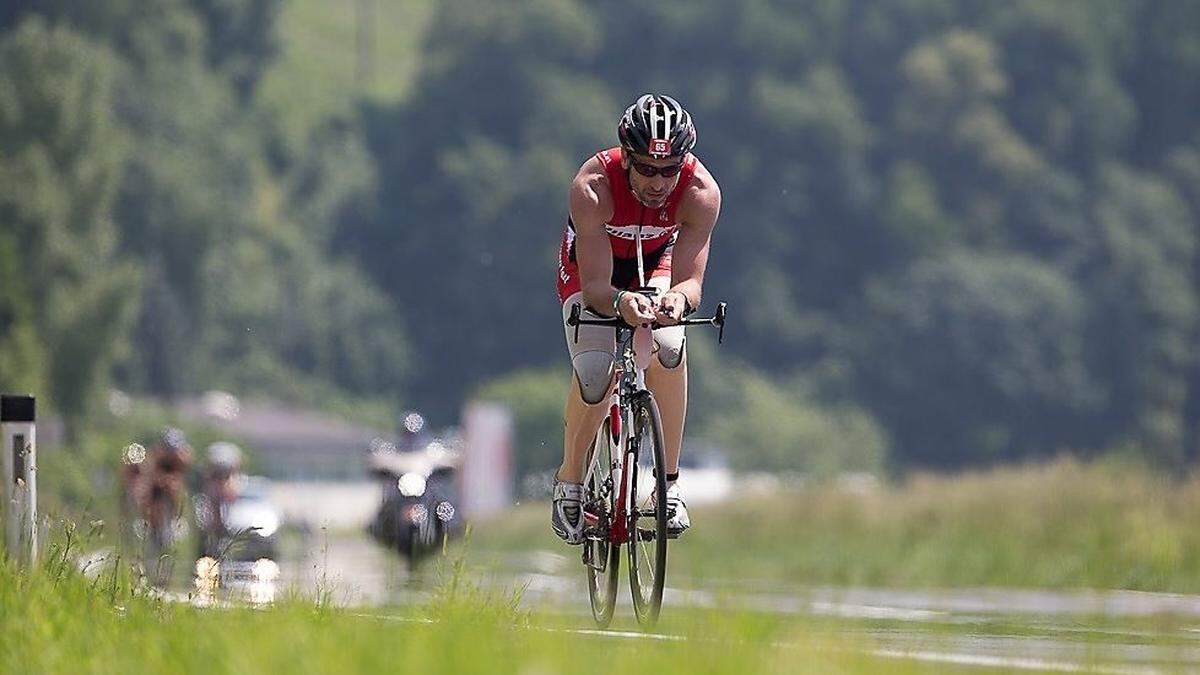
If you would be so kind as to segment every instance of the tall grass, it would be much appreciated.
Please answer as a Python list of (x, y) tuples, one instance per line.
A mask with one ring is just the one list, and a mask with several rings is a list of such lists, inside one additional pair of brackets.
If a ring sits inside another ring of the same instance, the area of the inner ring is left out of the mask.
[[(1200, 593), (1200, 478), (1171, 478), (1136, 465), (1062, 459), (1049, 463), (949, 475), (923, 474), (872, 489), (849, 489), (833, 484), (736, 499), (724, 504), (692, 507), (693, 529), (670, 548), (670, 577), (675, 584), (751, 583), (808, 585), (812, 584), (910, 586), (997, 586), (1126, 589)], [(486, 560), (490, 551), (542, 548), (568, 552), (549, 532), (544, 507), (537, 505), (507, 522), (480, 529), (474, 545), (476, 560)]]

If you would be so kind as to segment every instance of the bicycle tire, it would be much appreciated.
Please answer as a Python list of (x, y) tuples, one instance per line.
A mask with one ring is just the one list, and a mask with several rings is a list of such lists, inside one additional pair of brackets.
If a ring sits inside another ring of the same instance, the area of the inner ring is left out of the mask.
[[(633, 402), (633, 424), (630, 430), (630, 446), (624, 451), (636, 453), (627, 476), (629, 495), (629, 527), (630, 539), (628, 544), (630, 585), (635, 614), (640, 625), (648, 630), (657, 622), (661, 609), (667, 562), (667, 515), (664, 440), (660, 413), (652, 392), (639, 392)], [(649, 486), (652, 491), (647, 495), (643, 494)]]
[[(585, 539), (583, 553), (587, 572), (589, 599), (594, 620), (599, 628), (605, 628), (612, 622), (617, 594), (620, 557), (620, 546), (607, 540), (609, 527), (601, 527), (603, 539)], [(610, 439), (609, 422), (607, 416), (593, 443), (592, 454), (599, 453), (598, 468), (585, 485), (585, 508), (591, 508), (600, 521), (610, 521), (614, 510), (614, 487), (610, 482), (604, 483), (611, 475), (611, 454), (613, 445)], [(596, 569), (595, 562), (603, 560), (604, 570)], [(595, 513), (599, 509), (603, 509), (603, 513)], [(588, 564), (589, 557), (593, 563)]]

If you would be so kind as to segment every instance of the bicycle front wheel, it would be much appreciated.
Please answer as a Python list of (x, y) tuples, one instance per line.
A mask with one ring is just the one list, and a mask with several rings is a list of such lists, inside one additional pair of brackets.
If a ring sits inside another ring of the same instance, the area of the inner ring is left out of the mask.
[(584, 506), (585, 532), (582, 555), (587, 571), (589, 597), (594, 619), (599, 628), (606, 628), (612, 620), (616, 600), (620, 557), (618, 545), (611, 543), (609, 538), (615, 502), (612, 474), (612, 444), (607, 417), (594, 441), (590, 465), (594, 467), (585, 485), (585, 502)]
[(657, 620), (661, 609), (667, 560), (667, 518), (665, 465), (663, 434), (659, 410), (652, 393), (643, 390), (634, 400), (630, 444), (626, 450), (630, 455), (628, 481), (630, 541), (628, 545), (631, 589), (634, 608), (639, 624), (646, 628), (652, 627)]

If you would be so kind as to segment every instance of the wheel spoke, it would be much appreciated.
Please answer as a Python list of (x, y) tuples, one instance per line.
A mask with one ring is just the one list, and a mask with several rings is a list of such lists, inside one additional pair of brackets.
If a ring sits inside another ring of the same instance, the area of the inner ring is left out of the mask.
[(586, 487), (585, 513), (591, 514), (594, 523), (587, 534), (589, 538), (584, 542), (585, 552), (584, 560), (588, 578), (589, 597), (594, 620), (602, 628), (607, 626), (612, 619), (617, 587), (619, 564), (619, 547), (612, 545), (607, 540), (613, 517), (613, 485), (611, 473), (611, 448), (606, 421), (599, 431), (592, 447), (596, 466)]

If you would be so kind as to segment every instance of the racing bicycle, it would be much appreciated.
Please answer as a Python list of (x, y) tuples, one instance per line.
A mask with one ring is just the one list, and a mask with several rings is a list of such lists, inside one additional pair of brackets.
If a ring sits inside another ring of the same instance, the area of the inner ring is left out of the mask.
[[(667, 560), (668, 520), (673, 514), (668, 511), (663, 432), (659, 410), (654, 397), (645, 384), (645, 369), (649, 366), (653, 344), (651, 332), (658, 324), (631, 326), (618, 317), (604, 318), (585, 312), (580, 304), (574, 304), (566, 324), (574, 328), (577, 341), (579, 325), (611, 326), (616, 330), (616, 382), (607, 415), (593, 442), (584, 479), (584, 538), (581, 557), (586, 568), (590, 603), (595, 621), (603, 629), (612, 621), (616, 599), (621, 546), (627, 550), (633, 604), (638, 623), (645, 628), (655, 625), (661, 609)], [(720, 302), (713, 317), (681, 320), (677, 325), (693, 326), (704, 325), (719, 328), (718, 340), (722, 343), (727, 304)], [(658, 289), (646, 287), (634, 291), (654, 298)]]

